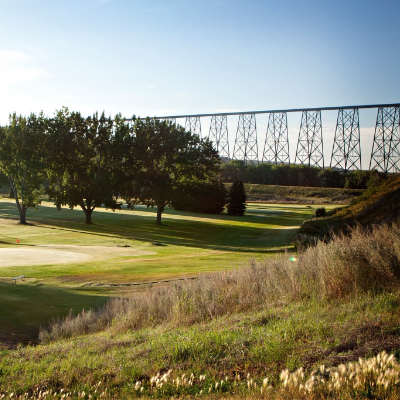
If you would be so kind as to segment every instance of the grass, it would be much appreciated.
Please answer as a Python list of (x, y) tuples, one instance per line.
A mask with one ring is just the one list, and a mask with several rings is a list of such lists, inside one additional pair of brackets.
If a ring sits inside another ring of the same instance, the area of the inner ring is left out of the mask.
[(296, 261), (291, 261), (288, 257), (284, 257), (257, 262), (253, 259), (246, 268), (216, 274), (194, 281), (183, 282), (134, 294), (130, 299), (113, 299), (102, 309), (97, 312), (85, 312), (77, 316), (52, 324), (50, 330), (41, 332), (41, 341), (51, 341), (106, 329), (111, 325), (115, 329), (123, 331), (168, 323), (181, 326), (207, 321), (228, 314), (233, 314), (265, 307), (269, 303), (279, 301), (288, 303), (308, 299), (314, 299), (320, 301), (335, 300), (365, 293), (369, 291), (377, 292), (390, 289), (400, 281), (400, 226), (395, 224), (391, 227), (377, 227), (371, 232), (361, 228), (353, 230), (350, 238), (343, 236), (334, 237), (333, 241), (327, 244), (321, 243), (301, 253)]
[[(19, 246), (56, 245), (70, 245), (114, 247), (127, 245), (133, 248), (154, 253), (138, 258), (103, 254), (96, 254), (93, 260), (60, 267), (56, 262), (51, 266), (24, 267), (23, 271), (28, 275), (47, 279), (53, 283), (62, 284), (65, 276), (71, 281), (76, 277), (80, 284), (105, 278), (109, 281), (127, 282), (194, 274), (204, 271), (212, 271), (239, 265), (251, 255), (257, 258), (261, 258), (291, 246), (297, 230), (301, 223), (311, 215), (310, 209), (305, 206), (293, 205), (250, 205), (249, 210), (244, 217), (232, 217), (225, 214), (218, 216), (204, 215), (167, 210), (163, 218), (164, 226), (159, 227), (155, 226), (155, 210), (137, 206), (134, 211), (125, 210), (114, 213), (108, 210), (100, 209), (94, 212), (93, 219), (96, 225), (84, 225), (82, 211), (65, 209), (58, 212), (51, 203), (46, 202), (36, 211), (29, 212), (28, 219), (34, 226), (22, 226), (17, 223), (15, 206), (11, 201), (4, 199), (0, 201), (0, 218), (4, 218), (0, 247), (17, 247), (17, 238), (20, 242)], [(13, 276), (22, 271), (20, 267), (2, 267), (2, 276)], [(154, 246), (156, 242), (166, 246)]]
[(395, 219), (399, 216), (400, 208), (400, 174), (391, 174), (386, 179), (375, 185), (369, 188), (360, 196), (352, 201), (349, 207), (343, 207), (329, 212), (325, 218), (318, 218), (307, 221), (303, 224), (299, 231), (301, 234), (318, 237), (316, 238), (328, 237), (334, 232), (338, 232), (345, 231), (348, 226), (353, 226), (357, 224), (368, 226), (379, 223), (389, 222)]
[(0, 319), (1, 330), (0, 333), (0, 343), (13, 347), (18, 343), (37, 343), (40, 325), (46, 326), (50, 319), (55, 319), (63, 315), (67, 315), (71, 309), (75, 313), (79, 312), (84, 308), (88, 309), (97, 307), (105, 304), (108, 298), (105, 294), (81, 293), (77, 290), (69, 290), (57, 287), (53, 287), (39, 283), (38, 284), (20, 285), (22, 284), (13, 285), (8, 282), (0, 282), (0, 302), (1, 306)]
[[(309, 203), (328, 204), (348, 204), (353, 199), (361, 195), (365, 190), (353, 189), (330, 188), (316, 187), (286, 186), (254, 184), (245, 184), (245, 188), (249, 201), (273, 202), (282, 203), (294, 203), (305, 204)], [(228, 188), (231, 184), (227, 184)]]
[[(67, 315), (71, 307), (75, 312), (83, 308), (95, 308), (103, 304), (109, 296), (128, 295), (131, 289), (120, 287), (82, 287), (87, 283), (120, 284), (187, 277), (235, 267), (246, 263), (249, 258), (263, 259), (292, 246), (292, 242), (299, 226), (311, 213), (309, 207), (297, 205), (274, 205), (250, 204), (245, 217), (231, 217), (227, 215), (213, 216), (167, 210), (163, 218), (164, 226), (155, 226), (155, 211), (139, 206), (132, 210), (113, 211), (102, 209), (95, 210), (93, 217), (94, 225), (84, 225), (84, 213), (78, 209), (57, 211), (53, 204), (45, 201), (37, 210), (28, 212), (28, 220), (32, 225), (19, 225), (15, 204), (9, 198), (0, 199), (0, 248), (33, 248), (44, 245), (63, 245), (78, 246), (84, 250), (91, 246), (99, 246), (93, 249), (92, 259), (68, 264), (60, 264), (56, 258), (52, 264), (16, 266), (2, 266), (0, 273), (0, 302), (1, 306), (0, 323), (2, 330), (0, 341), (6, 344), (31, 341), (35, 342), (39, 326), (47, 326), (50, 318)], [(25, 273), (29, 280), (11, 285), (11, 278)], [(130, 249), (151, 254), (139, 255), (125, 255)], [(165, 246), (156, 246), (152, 243), (161, 243)], [(117, 246), (132, 246), (128, 249)], [(15, 256), (18, 261), (18, 251)]]
[[(113, 299), (101, 310), (82, 313), (54, 323), (49, 331), (41, 333), (42, 345), (0, 351), (0, 396), (19, 398), (62, 398), (68, 395), (74, 398), (104, 398), (161, 397), (252, 398), (299, 399), (368, 398), (397, 399), (400, 386), (400, 367), (393, 357), (380, 352), (384, 349), (398, 358), (400, 354), (400, 268), (400, 225), (394, 223), (390, 226), (375, 227), (372, 232), (360, 227), (352, 229), (350, 236), (336, 236), (327, 244), (322, 242), (301, 252), (296, 261), (290, 261), (288, 256), (252, 259), (245, 268), (217, 272), (197, 280), (152, 286), (133, 292), (128, 299)], [(361, 357), (371, 359), (356, 362)]]
[[(400, 296), (398, 290), (376, 296), (367, 294), (340, 302), (302, 301), (289, 304), (274, 303), (257, 311), (228, 315), (198, 324), (173, 328), (167, 325), (143, 329), (120, 332), (112, 327), (107, 331), (56, 342), (48, 345), (1, 352), (0, 369), (0, 393), (29, 393), (29, 397), (34, 397), (35, 390), (68, 392), (77, 397), (77, 392), (96, 397), (103, 393), (105, 398), (129, 398), (141, 393), (135, 390), (136, 381), (144, 387), (144, 394), (152, 397), (194, 395), (203, 390), (206, 394), (210, 386), (217, 397), (221, 396), (221, 389), (215, 389), (216, 382), (227, 379), (224, 392), (239, 396), (252, 395), (258, 399), (263, 380), (267, 377), (278, 397), (279, 393), (279, 378), (281, 371), (287, 368), (291, 371), (303, 366), (308, 374), (312, 368), (320, 364), (330, 367), (346, 362), (357, 361), (359, 357), (371, 357), (384, 348), (393, 351), (399, 348), (398, 311)], [(150, 389), (150, 378), (158, 373), (165, 374), (170, 368), (175, 379), (185, 373), (187, 378), (193, 373), (196, 377), (195, 385), (170, 385), (159, 391)], [(247, 375), (258, 385), (258, 390), (248, 390)], [(199, 382), (199, 375), (205, 375), (205, 382)], [(241, 383), (235, 386), (238, 376)]]

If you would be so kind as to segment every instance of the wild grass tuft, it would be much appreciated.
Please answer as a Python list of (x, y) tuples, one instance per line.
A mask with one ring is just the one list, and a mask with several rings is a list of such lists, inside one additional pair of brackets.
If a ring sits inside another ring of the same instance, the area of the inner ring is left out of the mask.
[(111, 299), (102, 309), (85, 311), (75, 316), (71, 314), (62, 320), (54, 321), (48, 330), (41, 330), (40, 335), (41, 342), (47, 342), (94, 332), (110, 328), (117, 332), (133, 330), (165, 324), (180, 325), (189, 325), (209, 320), (223, 315), (268, 307), (272, 302), (281, 301), (287, 302), (309, 298), (324, 300), (338, 299), (359, 293), (382, 291), (398, 284), (400, 279), (400, 224), (374, 226), (371, 230), (361, 227), (352, 228), (350, 236), (337, 235), (327, 244), (322, 242), (301, 252), (295, 261), (287, 255), (281, 258), (262, 262), (250, 261), (248, 265), (240, 269), (227, 272), (221, 272), (192, 281), (185, 281), (163, 288), (153, 287), (130, 298)]

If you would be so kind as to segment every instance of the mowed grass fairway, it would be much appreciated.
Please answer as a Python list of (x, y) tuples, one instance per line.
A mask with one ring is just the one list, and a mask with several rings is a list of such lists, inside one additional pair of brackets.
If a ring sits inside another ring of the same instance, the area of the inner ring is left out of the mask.
[[(65, 316), (72, 308), (74, 312), (104, 304), (109, 296), (128, 295), (130, 291), (139, 289), (132, 287), (83, 287), (87, 283), (116, 284), (128, 284), (195, 276), (204, 273), (237, 267), (246, 263), (249, 258), (261, 259), (272, 256), (286, 248), (290, 248), (298, 228), (318, 206), (309, 207), (300, 205), (249, 204), (245, 217), (232, 217), (225, 214), (215, 216), (182, 212), (167, 209), (163, 216), (163, 227), (155, 226), (155, 209), (137, 206), (132, 210), (115, 211), (98, 209), (93, 212), (93, 225), (84, 225), (84, 213), (79, 209), (71, 210), (65, 207), (59, 212), (51, 202), (43, 202), (38, 210), (28, 211), (27, 220), (31, 225), (19, 225), (15, 203), (10, 199), (0, 199), (0, 340), (35, 340), (39, 326), (46, 326), (50, 318)], [(11, 285), (11, 277), (26, 275), (27, 281)]]

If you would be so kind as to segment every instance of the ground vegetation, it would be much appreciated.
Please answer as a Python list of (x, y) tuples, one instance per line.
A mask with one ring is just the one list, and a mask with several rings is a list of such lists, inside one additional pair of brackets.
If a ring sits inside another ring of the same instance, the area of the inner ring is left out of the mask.
[(6, 396), (45, 397), (56, 396), (116, 398), (131, 397), (174, 397), (287, 398), (364, 398), (379, 397), (395, 400), (399, 389), (399, 367), (396, 359), (400, 345), (398, 326), (399, 287), (400, 227), (396, 224), (377, 227), (371, 231), (355, 227), (350, 237), (336, 236), (329, 244), (321, 243), (300, 253), (296, 262), (285, 257), (263, 262), (251, 262), (240, 270), (223, 272), (195, 281), (187, 281), (162, 288), (152, 287), (127, 299), (115, 299), (98, 311), (89, 311), (54, 322), (50, 329), (41, 333), (42, 345), (1, 353), (0, 393)]
[(304, 222), (299, 231), (301, 235), (307, 235), (308, 239), (328, 239), (334, 233), (349, 231), (350, 228), (358, 224), (366, 226), (370, 226), (374, 224), (389, 223), (400, 216), (400, 175), (396, 174), (392, 174), (385, 179), (371, 182), (368, 187), (361, 196), (354, 198), (349, 206), (338, 208), (327, 213), (324, 218), (313, 219)]

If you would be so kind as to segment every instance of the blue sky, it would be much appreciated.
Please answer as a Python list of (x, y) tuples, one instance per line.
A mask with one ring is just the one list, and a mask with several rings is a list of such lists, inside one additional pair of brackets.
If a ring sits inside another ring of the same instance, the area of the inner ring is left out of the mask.
[[(0, 0), (0, 123), (5, 124), (11, 111), (26, 114), (42, 110), (49, 115), (64, 105), (86, 115), (102, 110), (111, 115), (120, 112), (129, 118), (132, 114), (145, 116), (311, 107), (400, 102), (400, 40), (400, 1), (348, 1), (189, 0)], [(371, 149), (376, 113), (374, 111), (360, 111), (363, 157), (367, 161)], [(323, 113), (326, 165), (330, 158), (336, 117), (334, 113)], [(295, 151), (301, 115), (289, 115), (291, 154)], [(260, 151), (265, 137), (267, 118), (257, 117)], [(231, 141), (235, 137), (237, 120), (233, 117), (228, 120)], [(203, 135), (208, 133), (208, 120), (202, 122)]]

